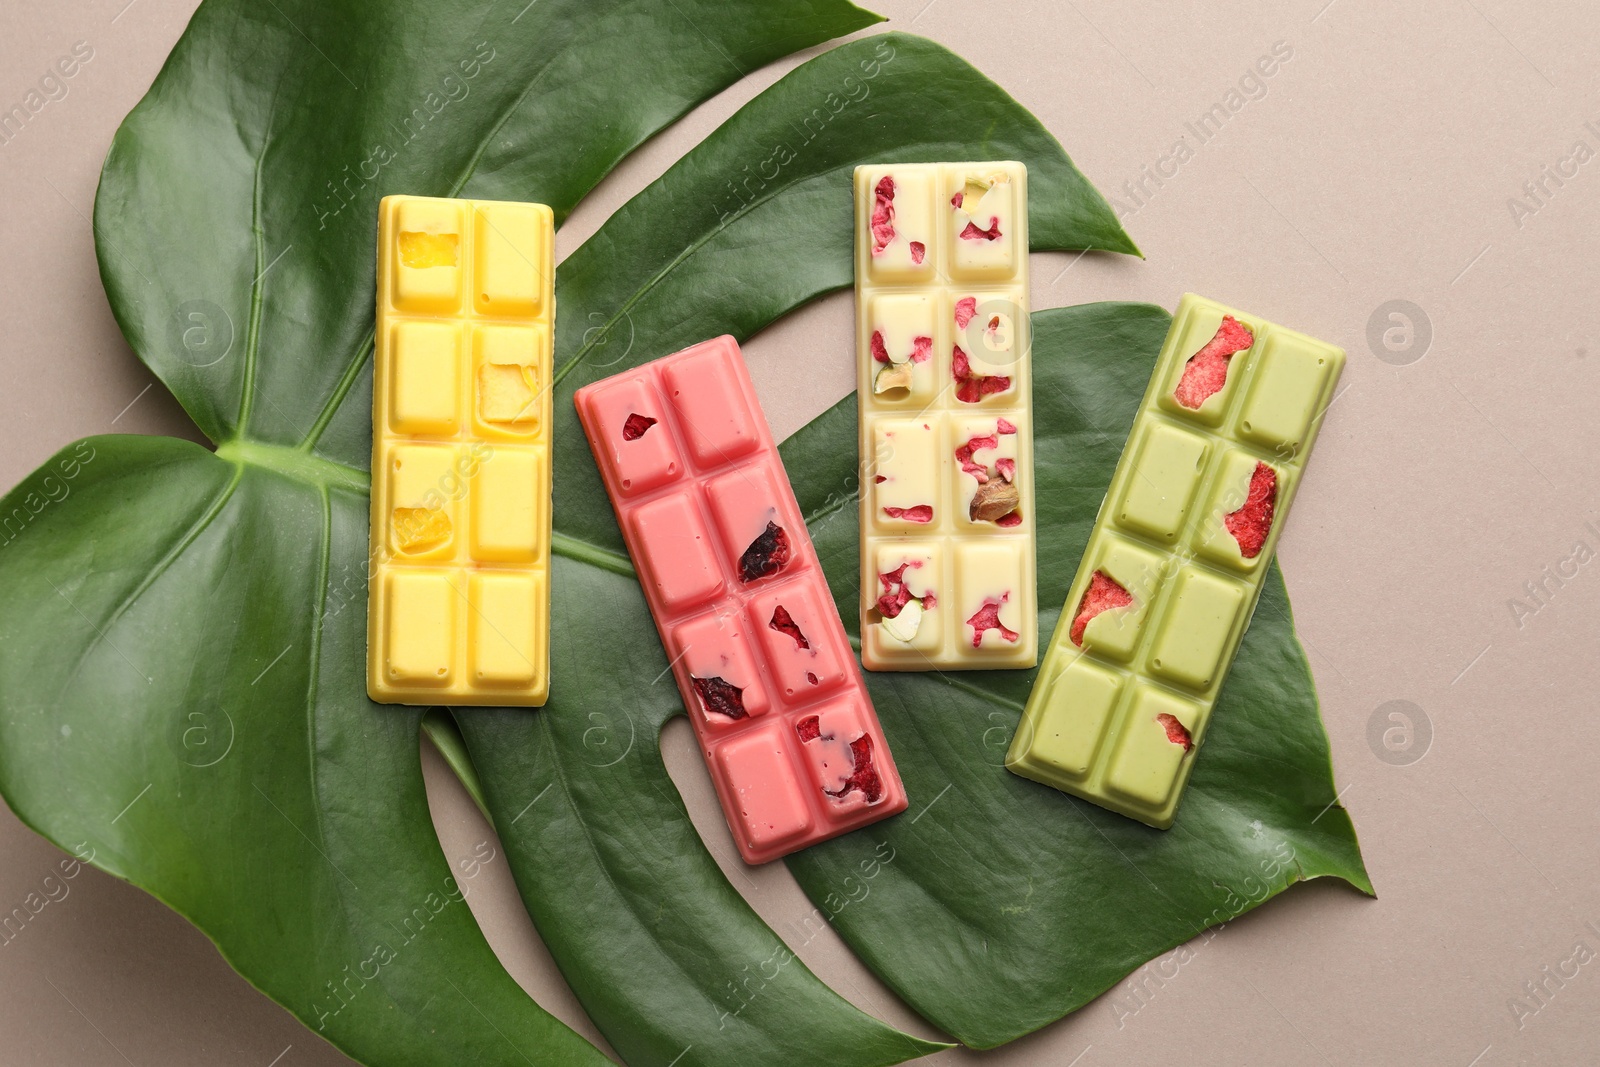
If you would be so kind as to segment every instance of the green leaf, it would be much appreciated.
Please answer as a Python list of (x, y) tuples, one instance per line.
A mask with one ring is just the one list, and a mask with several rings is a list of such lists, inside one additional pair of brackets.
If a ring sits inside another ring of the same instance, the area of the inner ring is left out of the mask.
[[(889, 1063), (936, 1047), (874, 1029), (822, 1034), (808, 1024), (805, 1010), (822, 989), (728, 883), (698, 837), (660, 759), (659, 731), (682, 706), (571, 404), (576, 386), (721, 332), (745, 336), (815, 296), (851, 283), (851, 172), (858, 163), (881, 159), (1018, 158), (1029, 165), (1034, 247), (1133, 249), (1109, 209), (1037, 120), (975, 69), (933, 42), (891, 33), (843, 45), (804, 64), (759, 96), (608, 220), (557, 272), (557, 360), (564, 370), (555, 404), (556, 465), (553, 678), (559, 680), (542, 715), (474, 709), (456, 713), (524, 900), (556, 961), (611, 1044), (630, 1062), (671, 1062), (683, 1049), (713, 1047), (733, 1061), (830, 1064), (854, 1055)], [(729, 177), (768, 158), (776, 166), (748, 204), (728, 198)], [(985, 118), (979, 139), (950, 124), (956, 107)], [(853, 426), (830, 444), (853, 470), (856, 448)], [(815, 914), (806, 928), (782, 931), (792, 945), (814, 935), (822, 920)]]
[[(1161, 832), (1006, 772), (1002, 762), (1037, 672), (869, 673), (866, 677), (912, 803), (907, 815), (790, 857), (789, 868), (861, 958), (923, 1016), (967, 1044), (985, 1049), (1019, 1037), (1088, 1003), (1137, 966), (1266, 900), (1297, 880), (1334, 875), (1371, 894), (1351, 820), (1336, 800), (1328, 743), (1308, 666), (1294, 632), (1281, 573), (1275, 565), (1224, 688), (1174, 828)], [(1034, 407), (1041, 633), (1052, 632), (1170, 322), (1167, 312), (1146, 304), (1098, 304), (1034, 314)], [(783, 442), (781, 449), (847, 629), (858, 630), (855, 404), (851, 398)], [(887, 846), (896, 857), (865, 884), (860, 873)]]

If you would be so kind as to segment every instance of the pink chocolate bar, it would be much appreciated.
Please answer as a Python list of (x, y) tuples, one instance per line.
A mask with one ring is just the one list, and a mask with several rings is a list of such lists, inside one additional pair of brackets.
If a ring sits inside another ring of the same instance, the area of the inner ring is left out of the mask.
[(749, 864), (763, 863), (903, 811), (908, 802), (736, 342), (725, 335), (577, 390), (575, 401), (739, 851)]

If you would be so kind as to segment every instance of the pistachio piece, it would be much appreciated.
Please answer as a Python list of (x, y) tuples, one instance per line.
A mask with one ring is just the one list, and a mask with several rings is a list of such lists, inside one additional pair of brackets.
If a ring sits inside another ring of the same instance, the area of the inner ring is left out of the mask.
[(923, 613), (922, 601), (914, 598), (907, 601), (896, 616), (892, 618), (884, 618), (880, 624), (883, 632), (888, 636), (903, 643), (909, 643), (916, 636)]
[(1020, 494), (1014, 483), (1000, 479), (993, 479), (980, 485), (973, 497), (969, 509), (969, 515), (972, 521), (994, 522), (1016, 510), (1020, 502)]
[(874, 394), (881, 394), (897, 389), (909, 390), (912, 384), (913, 366), (910, 362), (885, 364), (878, 372), (874, 380)]

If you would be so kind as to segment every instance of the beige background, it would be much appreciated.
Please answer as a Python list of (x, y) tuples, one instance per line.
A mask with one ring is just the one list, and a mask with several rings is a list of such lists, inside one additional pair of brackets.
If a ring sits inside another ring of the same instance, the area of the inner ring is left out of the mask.
[[(1120, 197), (1148, 260), (1035, 256), (1034, 307), (1134, 298), (1169, 306), (1189, 288), (1346, 346), (1350, 366), (1280, 552), (1324, 705), (1342, 795), (1358, 826), (1380, 901), (1332, 884), (1302, 886), (1222, 931), (1139, 1006), (1128, 986), (987, 1060), (1061, 1065), (1422, 1064), (1446, 1067), (1595, 1063), (1600, 1021), (1600, 955), (1514, 1016), (1509, 1003), (1584, 946), (1600, 954), (1600, 789), (1594, 728), (1600, 564), (1568, 565), (1566, 579), (1547, 578), (1582, 543), (1600, 552), (1595, 393), (1600, 377), (1594, 246), (1600, 234), (1600, 162), (1586, 164), (1515, 219), (1507, 201), (1582, 142), (1600, 152), (1600, 13), (1579, 0), (1539, 5), (1511, 0), (1226, 0), (1209, 4), (1046, 0), (978, 8), (968, 0), (879, 0), (896, 27), (930, 35), (967, 57), (1035, 111), (1102, 190)], [(6, 0), (0, 19), (0, 104), (10, 107), (79, 39), (96, 52), (69, 89), (0, 152), (0, 486), (9, 486), (70, 439), (107, 430), (193, 435), (181, 411), (133, 358), (114, 325), (97, 277), (88, 218), (100, 163), (116, 125), (145, 90), (195, 7), (194, 0)], [(89, 870), (0, 952), (0, 1059), (9, 1064), (233, 1064), (286, 1067), (349, 1062), (234, 975), (202, 935), (139, 891)], [(852, 388), (847, 362), (819, 369), (808, 353), (850, 347), (852, 300), (839, 294), (781, 322), (747, 347), (774, 430), (781, 438)], [(751, 76), (623, 164), (561, 231), (560, 254), (570, 252), (615, 208), (795, 61)], [(472, 886), (471, 903), (509, 969), (546, 1005), (592, 1037), (516, 901), (503, 860)], [(667, 737), (669, 764), (714, 852), (775, 927), (809, 909), (782, 865), (739, 868), (684, 723)], [(1293, 51), (1265, 88), (1171, 176), (1132, 199), (1123, 184), (1138, 179), (1278, 41)], [(865, 1009), (915, 1031), (931, 1034), (835, 941), (817, 938), (800, 955), (826, 980)], [(60, 855), (0, 807), (0, 912), (34, 892)], [(489, 831), (430, 751), (425, 753), (437, 823), (451, 854), (467, 854)], [(1377, 314), (1389, 300), (1414, 302), (1407, 319)], [(1407, 722), (1389, 719), (1392, 700), (1411, 701)], [(979, 1059), (958, 1050), (934, 1058), (948, 1064)], [(1545, 581), (1541, 604), (1523, 587)]]

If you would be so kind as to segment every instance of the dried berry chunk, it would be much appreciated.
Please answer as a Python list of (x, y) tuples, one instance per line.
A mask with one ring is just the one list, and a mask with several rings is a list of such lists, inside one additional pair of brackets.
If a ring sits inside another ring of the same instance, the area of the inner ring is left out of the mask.
[(818, 739), (820, 735), (820, 725), (819, 716), (813, 715), (797, 720), (796, 727), (799, 740), (803, 743)]
[(807, 649), (811, 647), (808, 641), (785, 607), (778, 605), (775, 609), (769, 624), (770, 628), (787, 635), (796, 641), (799, 649)]
[(997, 459), (996, 464), (996, 470), (1002, 478), (1009, 482), (1014, 482), (1016, 477), (1016, 465), (1014, 459), (1007, 457), (1002, 457)]
[(641, 438), (647, 430), (656, 424), (658, 420), (635, 413), (630, 413), (623, 426), (623, 438), (627, 441), (632, 441)]
[(850, 750), (853, 761), (853, 771), (838, 791), (823, 790), (827, 795), (841, 799), (853, 789), (859, 789), (870, 803), (878, 802), (883, 792), (881, 779), (873, 764), (873, 744), (870, 736), (864, 734), (850, 743)]
[[(1017, 512), (1020, 502), (1019, 491), (1015, 484), (1005, 479), (996, 479), (983, 482), (975, 493), (969, 507), (969, 518), (975, 522), (995, 522), (1004, 525), (1014, 525), (1021, 520)], [(1016, 522), (1008, 523), (1002, 521), (1016, 515)]]
[(1217, 331), (1210, 341), (1187, 361), (1181, 379), (1174, 391), (1174, 397), (1180, 405), (1191, 410), (1198, 409), (1207, 399), (1221, 390), (1225, 386), (1231, 357), (1238, 352), (1249, 348), (1253, 342), (1253, 332), (1231, 316), (1225, 315)]
[(789, 561), (791, 553), (790, 542), (785, 530), (769, 520), (765, 529), (750, 545), (740, 557), (739, 565), (742, 582), (751, 582), (775, 573)]
[(913, 241), (910, 244), (910, 252), (913, 263), (919, 265), (923, 263), (926, 255), (926, 247), (923, 242)]
[(895, 193), (895, 184), (891, 176), (886, 175), (880, 180), (875, 189), (875, 198), (871, 221), (871, 228), (874, 240), (872, 254), (876, 256), (881, 255), (896, 236), (893, 221), (894, 215), (893, 200)]
[(966, 296), (957, 301), (954, 308), (954, 316), (957, 327), (964, 330), (976, 313), (976, 298), (972, 296)]
[(1008, 593), (997, 599), (989, 598), (966, 623), (974, 629), (972, 644), (974, 648), (980, 647), (985, 633), (991, 629), (997, 630), (1005, 641), (1014, 643), (1019, 640), (1020, 635), (1004, 626), (999, 617), (1001, 606), (1010, 598)]
[[(912, 363), (921, 363), (927, 361), (931, 355), (932, 337), (918, 336), (913, 339), (913, 348), (909, 358)], [(881, 363), (893, 362), (887, 350), (881, 331), (874, 331), (869, 341), (869, 350), (874, 360)]]
[(997, 418), (997, 433), (1004, 435), (1009, 435), (1016, 434), (1018, 430), (1014, 423), (1003, 417)]
[(691, 676), (691, 683), (706, 712), (722, 715), (734, 720), (746, 718), (747, 714), (743, 704), (742, 688), (731, 684), (719, 676), (704, 678)]
[(876, 603), (879, 611), (885, 618), (895, 618), (907, 603), (913, 598), (907, 587), (904, 575), (907, 568), (920, 567), (920, 561), (907, 561), (893, 571), (879, 574), (879, 578), (885, 590)]
[(981, 240), (992, 241), (996, 240), (1001, 236), (998, 217), (991, 216), (989, 228), (985, 229), (979, 228), (975, 222), (969, 221), (960, 233), (958, 237), (968, 240)]
[(1277, 475), (1275, 470), (1266, 464), (1258, 461), (1251, 477), (1246, 501), (1239, 509), (1225, 516), (1224, 525), (1237, 542), (1242, 556), (1248, 560), (1258, 556), (1271, 529), (1274, 517), (1277, 492)]
[(1075, 645), (1082, 646), (1085, 628), (1091, 620), (1106, 610), (1130, 606), (1133, 602), (1133, 598), (1124, 587), (1101, 571), (1097, 570), (1092, 574), (1090, 585), (1081, 598), (1068, 635)]
[(931, 505), (915, 505), (910, 507), (902, 507), (886, 506), (882, 509), (888, 517), (899, 519), (921, 524), (930, 523), (933, 519), (933, 510)]
[(989, 375), (977, 375), (972, 371), (969, 358), (960, 346), (954, 346), (952, 358), (953, 376), (957, 385), (956, 395), (958, 400), (965, 403), (976, 403), (986, 396), (1002, 392), (1010, 388), (1011, 380), (1009, 376)]
[(1193, 742), (1189, 730), (1175, 717), (1169, 713), (1162, 712), (1156, 716), (1156, 720), (1163, 728), (1170, 743), (1181, 746), (1187, 751), (1193, 748)]
[(974, 459), (974, 452), (998, 448), (999, 443), (997, 434), (971, 438), (965, 445), (955, 449), (955, 457), (963, 472), (972, 476), (981, 484), (989, 481), (989, 472), (987, 467)]

